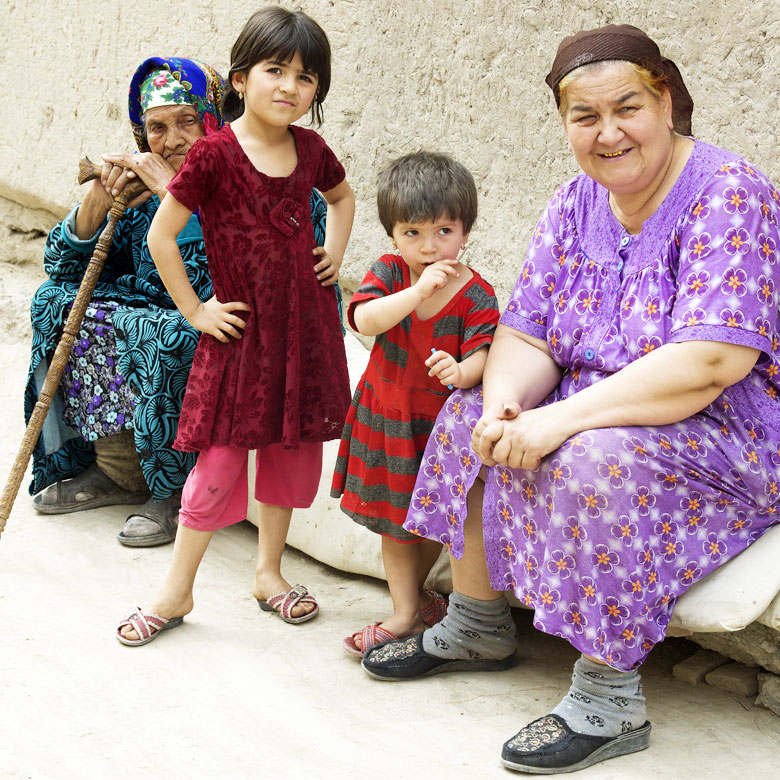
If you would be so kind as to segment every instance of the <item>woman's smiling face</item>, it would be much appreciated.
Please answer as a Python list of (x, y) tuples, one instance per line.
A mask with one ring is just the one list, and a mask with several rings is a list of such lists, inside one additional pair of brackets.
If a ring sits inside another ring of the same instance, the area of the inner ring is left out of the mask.
[(565, 88), (565, 109), (563, 119), (570, 147), (582, 171), (616, 195), (637, 195), (652, 187), (668, 164), (673, 150), (671, 99), (667, 89), (660, 98), (650, 92), (637, 71), (628, 62), (608, 62), (589, 67), (582, 73), (574, 76)]

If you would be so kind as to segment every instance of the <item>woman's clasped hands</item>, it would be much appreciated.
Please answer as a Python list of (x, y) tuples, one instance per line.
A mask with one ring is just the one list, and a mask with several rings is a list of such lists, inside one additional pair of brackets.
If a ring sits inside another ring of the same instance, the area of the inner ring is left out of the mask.
[(472, 434), (471, 447), (486, 466), (504, 465), (514, 469), (536, 470), (545, 456), (556, 449), (578, 430), (568, 420), (562, 403), (555, 403), (523, 411), (517, 401), (506, 399), (498, 399), (487, 404)]
[(109, 198), (115, 198), (128, 183), (140, 178), (148, 188), (129, 203), (127, 207), (135, 207), (156, 193), (161, 199), (165, 194), (167, 185), (175, 174), (174, 168), (162, 155), (149, 152), (134, 153), (107, 154), (102, 156), (103, 164), (100, 181)]

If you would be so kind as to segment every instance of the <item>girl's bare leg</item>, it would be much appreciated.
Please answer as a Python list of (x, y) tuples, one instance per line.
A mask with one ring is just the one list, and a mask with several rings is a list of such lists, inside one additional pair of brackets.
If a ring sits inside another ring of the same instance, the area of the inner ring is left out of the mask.
[[(431, 568), (441, 552), (441, 544), (425, 540), (409, 544), (402, 544), (389, 537), (382, 536), (382, 548), (383, 562), (394, 611), (391, 617), (380, 623), (384, 628), (399, 637), (405, 637), (419, 632), (425, 629), (421, 616), (421, 610), (431, 602), (431, 598), (422, 589)], [(359, 636), (354, 639), (357, 647), (361, 649), (361, 641)]]
[[(425, 628), (420, 615), (421, 608), (431, 601), (422, 591), (424, 582), (441, 549), (440, 544), (427, 540), (414, 544), (401, 544), (387, 537), (382, 537), (383, 560), (394, 609), (393, 615), (382, 623), (383, 627), (400, 638), (417, 633)], [(454, 590), (472, 598), (488, 601), (501, 599), (505, 594), (491, 590), (485, 557), (482, 527), (482, 504), (484, 492), (484, 480), (478, 477), (468, 494), (468, 516), (464, 527), (465, 539), (464, 557), (460, 560), (451, 557)]]
[(440, 543), (425, 539), (416, 545), (419, 549), (418, 554), (417, 579), (419, 599), (418, 597), (420, 611), (431, 603), (432, 599), (424, 590), (424, 584), (433, 566), (436, 562), (441, 554), (442, 546)]
[[(189, 614), (193, 608), (193, 587), (198, 568), (207, 547), (214, 533), (201, 531), (180, 525), (175, 539), (172, 562), (166, 579), (162, 587), (155, 597), (142, 608), (146, 614), (155, 614), (168, 619)], [(122, 629), (122, 635), (131, 640), (139, 639), (138, 634), (128, 626)]]
[[(259, 508), (258, 541), (258, 559), (253, 594), (257, 599), (264, 600), (275, 594), (289, 590), (292, 585), (281, 575), (281, 563), (292, 514), (293, 508), (260, 503)], [(311, 603), (297, 604), (291, 611), (292, 617), (299, 617), (313, 610), (315, 606)]]
[[(420, 606), (422, 557), (421, 553), (422, 543), (402, 544), (389, 537), (382, 536), (382, 550), (383, 562), (393, 605), (393, 615), (382, 622), (382, 627), (399, 637), (409, 636), (424, 629), (420, 613)], [(355, 643), (360, 647), (359, 637)]]

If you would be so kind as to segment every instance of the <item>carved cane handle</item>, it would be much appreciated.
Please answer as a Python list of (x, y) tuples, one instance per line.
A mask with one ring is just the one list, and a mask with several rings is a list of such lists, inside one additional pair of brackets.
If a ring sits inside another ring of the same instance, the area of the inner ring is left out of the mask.
[[(100, 178), (102, 171), (102, 166), (94, 163), (85, 155), (79, 163), (78, 183), (81, 185), (89, 181)], [(146, 190), (147, 186), (139, 177), (126, 185), (121, 194), (127, 193), (125, 202), (129, 201)]]

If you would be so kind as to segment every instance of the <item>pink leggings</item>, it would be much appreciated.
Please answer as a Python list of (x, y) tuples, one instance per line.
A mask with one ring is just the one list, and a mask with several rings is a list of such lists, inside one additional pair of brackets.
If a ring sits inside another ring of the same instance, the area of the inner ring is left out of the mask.
[[(248, 499), (247, 461), (249, 450), (225, 446), (213, 445), (199, 453), (195, 467), (190, 473), (183, 488), (179, 521), (182, 525), (201, 531), (214, 531), (246, 519)], [(302, 443), (297, 450), (285, 450), (281, 444), (272, 444), (256, 450), (255, 498), (261, 503), (286, 507), (305, 508), (312, 504), (318, 489), (322, 465), (322, 442)]]

